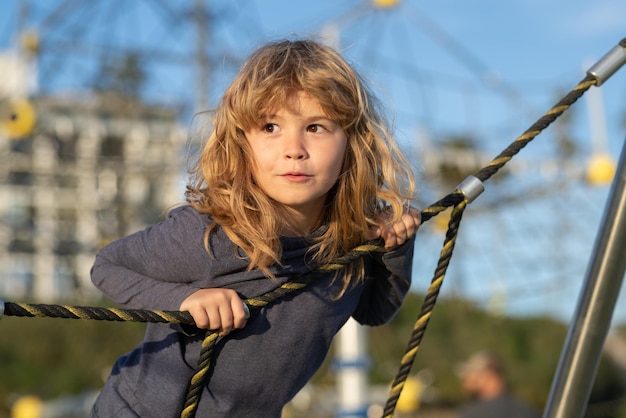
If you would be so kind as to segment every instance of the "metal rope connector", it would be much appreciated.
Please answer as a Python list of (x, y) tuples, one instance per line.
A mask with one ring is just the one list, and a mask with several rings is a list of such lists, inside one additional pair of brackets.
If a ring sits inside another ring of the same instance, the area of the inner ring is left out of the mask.
[(612, 49), (587, 71), (587, 74), (592, 76), (597, 80), (596, 86), (599, 86), (607, 80), (626, 63), (626, 48), (620, 44), (616, 46)]
[(462, 192), (466, 199), (469, 204), (477, 197), (485, 190), (483, 183), (476, 177), (470, 174), (463, 182), (458, 185), (456, 189)]

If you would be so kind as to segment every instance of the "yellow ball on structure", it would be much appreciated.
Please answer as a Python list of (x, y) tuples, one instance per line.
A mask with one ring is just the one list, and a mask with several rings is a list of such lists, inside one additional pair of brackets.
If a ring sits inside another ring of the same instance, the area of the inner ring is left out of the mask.
[(32, 104), (27, 99), (18, 99), (8, 103), (8, 110), (4, 111), (0, 120), (0, 127), (3, 135), (11, 139), (21, 138), (29, 135), (34, 129), (36, 122), (36, 113)]
[(11, 411), (11, 418), (37, 418), (41, 417), (42, 413), (43, 406), (41, 400), (34, 396), (23, 396), (18, 399), (14, 404)]
[(390, 8), (395, 6), (401, 1), (399, 0), (372, 0), (372, 2), (376, 8)]
[(397, 402), (396, 407), (397, 411), (401, 413), (409, 413), (416, 412), (420, 406), (420, 400), (423, 389), (423, 385), (417, 378), (409, 377), (406, 380)]
[(587, 165), (586, 178), (587, 182), (594, 186), (605, 185), (611, 182), (615, 174), (616, 168), (615, 162), (613, 160), (608, 154), (597, 154), (592, 156)]
[(39, 50), (40, 46), (40, 41), (39, 36), (37, 32), (32, 30), (23, 32), (20, 39), (20, 42), (23, 50), (28, 54), (33, 56), (37, 54)]

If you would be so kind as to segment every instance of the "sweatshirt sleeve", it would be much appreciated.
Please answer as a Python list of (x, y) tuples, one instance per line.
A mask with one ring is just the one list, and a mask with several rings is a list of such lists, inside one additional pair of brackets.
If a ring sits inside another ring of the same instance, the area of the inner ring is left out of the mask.
[(394, 250), (384, 253), (372, 253), (370, 268), (365, 277), (364, 289), (354, 313), (353, 317), (361, 324), (374, 326), (386, 323), (392, 319), (401, 307), (403, 301), (411, 286), (412, 266), (415, 237)]
[(101, 249), (97, 255), (91, 271), (92, 281), (96, 287), (113, 300), (126, 308), (138, 309), (178, 310), (183, 300), (199, 288), (192, 285), (200, 271), (206, 271), (210, 258), (204, 249), (203, 238), (207, 223), (196, 211), (189, 207), (173, 209), (165, 220), (146, 229), (111, 243)]

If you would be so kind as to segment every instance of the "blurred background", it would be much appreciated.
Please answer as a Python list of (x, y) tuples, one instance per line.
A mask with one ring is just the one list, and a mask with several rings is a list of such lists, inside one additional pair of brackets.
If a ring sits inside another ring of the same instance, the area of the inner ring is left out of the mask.
[[(547, 111), (583, 78), (587, 69), (625, 37), (626, 4), (617, 0), (582, 1), (494, 0), (421, 2), (413, 0), (286, 1), (51, 0), (47, 1), (4, 0), (0, 8), (0, 297), (11, 302), (108, 304), (90, 283), (89, 270), (98, 247), (158, 221), (167, 207), (184, 199), (187, 157), (199, 140), (196, 129), (204, 120), (193, 115), (214, 106), (247, 55), (266, 41), (282, 38), (314, 37), (334, 46), (366, 77), (389, 110), (401, 148), (413, 163), (419, 185), (418, 206), (425, 207), (447, 194), (469, 174), (475, 173)], [(626, 139), (626, 70), (621, 69), (601, 87), (592, 89), (486, 184), (486, 191), (466, 210), (453, 259), (414, 369), (415, 398), (398, 405), (405, 416), (452, 416), (464, 399), (454, 372), (454, 366), (478, 348), (498, 349), (508, 364), (514, 389), (540, 409), (544, 406), (567, 328), (575, 309), (620, 151)], [(142, 327), (130, 324), (81, 324), (63, 320), (2, 318), (0, 332), (0, 417), (66, 409), (53, 416), (80, 416), (81, 404), (89, 403), (113, 361), (140, 340)], [(413, 293), (392, 325), (367, 331), (367, 365), (373, 408), (384, 401), (386, 386), (394, 375), (438, 258), (448, 217), (444, 213), (423, 226), (416, 243)], [(626, 321), (626, 304), (620, 295), (587, 417), (624, 417), (623, 325)], [(337, 382), (337, 363), (330, 360), (284, 414), (291, 416), (339, 416), (333, 395)]]

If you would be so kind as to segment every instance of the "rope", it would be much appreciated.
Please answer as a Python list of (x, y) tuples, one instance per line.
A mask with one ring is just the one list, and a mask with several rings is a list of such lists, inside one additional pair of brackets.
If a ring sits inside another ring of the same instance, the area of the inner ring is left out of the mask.
[[(516, 138), (513, 142), (474, 176), (482, 182), (489, 180), (495, 174), (530, 142), (568, 109), (573, 104), (593, 85), (597, 83), (596, 79), (591, 75), (587, 75), (582, 81), (520, 136)], [(465, 198), (459, 190), (455, 191), (445, 196), (422, 211), (422, 223), (445, 210), (458, 204)], [(626, 39), (622, 42), (626, 43)]]
[[(355, 248), (343, 256), (336, 258), (331, 263), (321, 266), (310, 272), (303, 274), (273, 290), (255, 298), (246, 299), (244, 303), (252, 308), (261, 308), (291, 293), (296, 292), (315, 280), (317, 273), (332, 271), (338, 271), (355, 261), (364, 255), (376, 251), (385, 251), (378, 240)], [(193, 418), (195, 416), (202, 391), (211, 363), (212, 354), (219, 335), (212, 331), (208, 331), (203, 341), (198, 364), (189, 385), (185, 402), (180, 415), (181, 418)]]
[[(98, 307), (58, 305), (54, 304), (32, 304), (26, 303), (4, 302), (4, 315), (20, 317), (40, 317), (74, 319), (83, 319), (126, 322), (142, 322), (165, 323), (195, 324), (192, 317), (188, 312), (152, 310), (125, 309)], [(316, 272), (339, 270), (355, 261), (367, 253), (384, 250), (379, 241), (372, 241), (355, 248), (343, 256), (337, 258), (327, 265), (320, 266), (315, 270), (299, 276), (273, 290), (254, 298), (245, 299), (244, 301), (249, 307), (260, 308), (286, 295), (304, 287), (314, 279), (308, 276)]]
[[(4, 307), (4, 314), (11, 316), (34, 317), (49, 317), (75, 319), (85, 319), (117, 321), (172, 323), (195, 324), (189, 312), (136, 310), (108, 308), (19, 303), (5, 302)], [(381, 240), (375, 240), (355, 248), (344, 255), (336, 258), (331, 263), (320, 266), (309, 272), (302, 274), (274, 289), (257, 297), (245, 299), (243, 302), (249, 307), (255, 309), (263, 308), (269, 304), (301, 289), (316, 279), (319, 273), (341, 270), (366, 254), (376, 251), (384, 252)], [(202, 343), (197, 367), (190, 381), (185, 402), (181, 414), (181, 418), (191, 418), (195, 416), (202, 391), (211, 363), (212, 354), (218, 338), (218, 332), (208, 330)]]
[(464, 211), (467, 205), (467, 200), (464, 200), (453, 207), (446, 235), (435, 272), (416, 321), (406, 349), (401, 361), (399, 369), (391, 385), (388, 398), (383, 413), (384, 418), (393, 416), (395, 408), (411, 369), (418, 351), (440, 291), (453, 252), (460, 223)]
[(588, 90), (593, 85), (597, 84), (596, 78), (589, 73), (573, 90), (564, 97), (512, 143), (474, 176), (484, 182), (490, 178), (501, 168), (515, 155), (560, 116)]
[[(442, 285), (454, 248), (462, 215), (468, 203), (467, 197), (458, 189), (421, 211), (422, 224), (449, 207), (453, 207), (448, 229), (431, 284), (428, 290), (397, 374), (391, 386), (389, 398), (383, 412), (383, 418), (392, 416), (424, 335)], [(5, 315), (24, 316), (42, 316), (81, 319), (91, 319), (115, 321), (163, 322), (193, 324), (193, 320), (187, 312), (110, 309), (91, 307), (73, 307), (69, 306), (9, 303), (4, 304)], [(553, 122), (593, 85), (598, 81), (591, 75), (587, 75), (575, 88), (496, 157), (474, 176), (482, 182), (486, 181), (496, 173), (522, 149)], [(315, 273), (340, 270), (367, 253), (374, 251), (385, 251), (377, 240), (358, 247), (330, 263), (298, 277), (263, 295), (245, 300), (246, 305), (255, 308), (260, 308), (288, 294), (301, 289), (314, 280)], [(210, 361), (218, 335), (215, 331), (208, 331), (203, 341), (198, 365), (189, 385), (187, 397), (181, 413), (181, 418), (194, 418), (202, 390), (210, 365)], [(626, 39), (619, 44), (626, 48)]]
[[(436, 269), (414, 327), (398, 371), (392, 383), (387, 402), (383, 411), (383, 418), (392, 417), (398, 400), (410, 371), (428, 324), (449, 264), (455, 244), (461, 219), (468, 202), (461, 191), (458, 189), (422, 211), (422, 223), (449, 207), (453, 207), (447, 233)], [(486, 181), (496, 173), (522, 149), (553, 122), (588, 90), (588, 89), (598, 81), (591, 75), (587, 75), (579, 84), (496, 157), (474, 176), (482, 182)]]
[(171, 323), (194, 324), (193, 318), (188, 312), (170, 311), (134, 310), (110, 308), (57, 305), (34, 304), (5, 302), (5, 314), (9, 316), (28, 317), (44, 317), (74, 319), (87, 319), (113, 321)]

